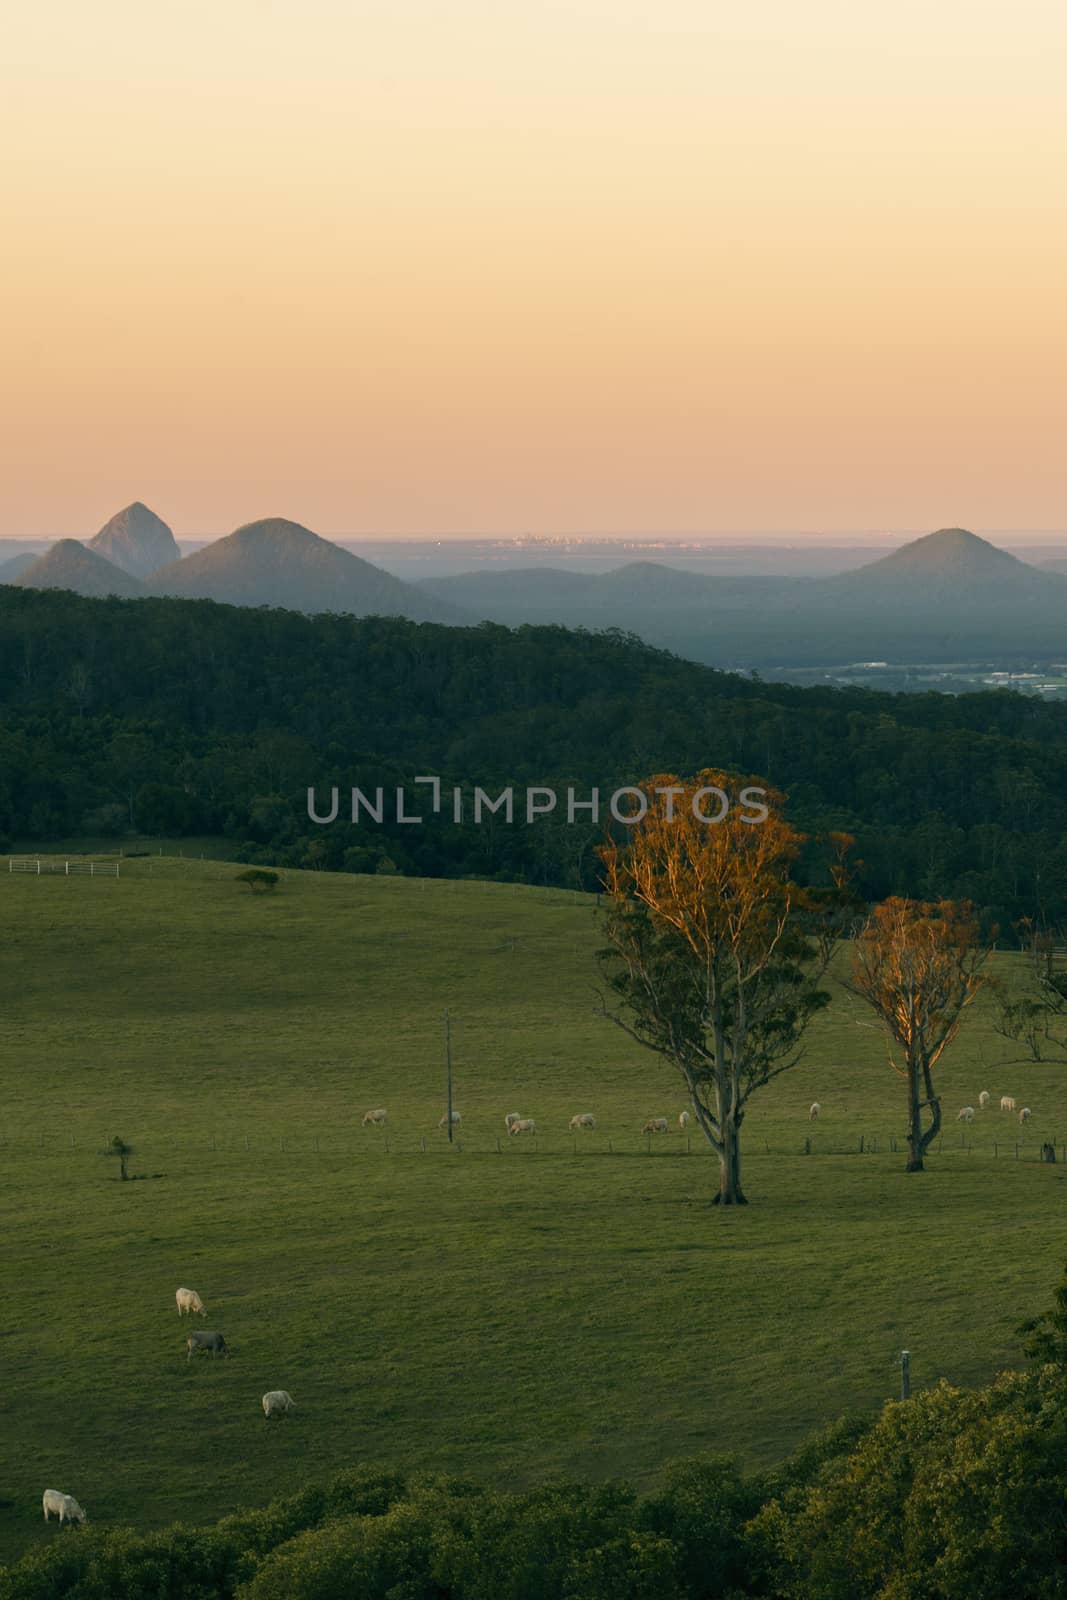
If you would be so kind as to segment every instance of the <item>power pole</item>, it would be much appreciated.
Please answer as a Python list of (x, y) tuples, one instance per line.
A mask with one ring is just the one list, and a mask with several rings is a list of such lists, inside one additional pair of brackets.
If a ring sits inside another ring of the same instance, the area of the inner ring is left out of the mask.
[(446, 1066), (447, 1080), (447, 1128), (449, 1144), (453, 1142), (452, 1068), (450, 1040), (450, 1015), (449, 1010), (446, 1006), (444, 1013)]

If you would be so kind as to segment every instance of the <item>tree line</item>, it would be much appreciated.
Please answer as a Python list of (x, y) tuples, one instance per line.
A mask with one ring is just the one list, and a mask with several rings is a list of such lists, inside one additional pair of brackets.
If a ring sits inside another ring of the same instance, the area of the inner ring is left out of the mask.
[[(758, 773), (786, 795), (790, 819), (813, 841), (836, 829), (856, 836), (857, 888), (871, 902), (890, 897), (967, 899), (1004, 929), (1026, 913), (1049, 923), (1067, 918), (1067, 708), (1002, 691), (956, 697), (774, 685), (683, 661), (623, 633), (490, 625), (468, 628), (221, 606), (210, 601), (86, 599), (70, 593), (0, 588), (0, 847), (77, 836), (222, 836), (233, 855), (252, 865), (488, 877), (592, 889), (597, 884), (599, 827), (572, 825), (559, 812), (525, 828), (490, 818), (456, 827), (445, 814), (420, 829), (395, 823), (317, 826), (306, 816), (309, 785), (400, 785), (431, 771), (446, 785), (618, 787), (661, 769), (693, 772), (707, 766)], [(797, 873), (814, 879), (822, 869), (800, 858)]]

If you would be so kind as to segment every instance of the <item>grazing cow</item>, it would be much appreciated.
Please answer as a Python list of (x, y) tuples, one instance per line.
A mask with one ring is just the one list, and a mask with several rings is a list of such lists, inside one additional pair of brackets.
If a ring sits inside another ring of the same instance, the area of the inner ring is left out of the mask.
[(186, 1314), (199, 1314), (206, 1317), (206, 1311), (197, 1292), (185, 1287), (181, 1287), (177, 1289), (175, 1297), (179, 1316)]
[(641, 1131), (645, 1134), (667, 1133), (668, 1129), (668, 1122), (666, 1117), (657, 1117), (646, 1122)]
[[(457, 1126), (461, 1124), (461, 1114), (457, 1111), (453, 1111), (451, 1115), (452, 1126)], [(440, 1129), (447, 1129), (449, 1121), (447, 1112), (441, 1118), (437, 1126)]]
[(679, 1127), (683, 1132), (690, 1125), (691, 1117), (689, 1111), (683, 1110), (679, 1115), (678, 1121)]
[(569, 1127), (572, 1131), (580, 1129), (586, 1129), (593, 1130), (596, 1126), (594, 1114), (588, 1113), (574, 1115), (570, 1120)]
[(1031, 1109), (1028, 1107), (1023, 1107), (1018, 1114), (1018, 1119), (1021, 1125), (1031, 1119), (1032, 1113)]
[(990, 1092), (983, 1090), (978, 1097), (979, 1109), (983, 1110), (988, 1107), (990, 1100)]
[(522, 1120), (522, 1114), (516, 1111), (512, 1111), (505, 1115), (505, 1124), (509, 1132), (513, 1123)]
[(1016, 1102), (1013, 1096), (1002, 1096), (1000, 1102), (1000, 1110), (1003, 1112), (1014, 1112), (1016, 1109)]
[(536, 1134), (536, 1124), (534, 1119), (530, 1118), (522, 1118), (511, 1124), (509, 1130), (509, 1136), (519, 1136), (526, 1133)]
[(387, 1111), (383, 1108), (380, 1108), (366, 1112), (362, 1120), (362, 1127), (372, 1126), (385, 1127), (387, 1120)]
[(968, 1106), (961, 1109), (958, 1114), (957, 1120), (969, 1123), (974, 1120), (975, 1112), (973, 1107)]
[(86, 1514), (75, 1498), (55, 1490), (45, 1489), (42, 1499), (44, 1521), (48, 1521), (50, 1512), (57, 1513), (60, 1522), (75, 1522), (84, 1524), (87, 1520)]
[(818, 1120), (822, 1108), (818, 1102), (814, 1102), (810, 1107), (809, 1112), (809, 1120), (813, 1121)]
[(210, 1350), (213, 1360), (216, 1352), (229, 1357), (229, 1352), (224, 1337), (221, 1332), (213, 1331), (198, 1331), (190, 1334), (186, 1340), (187, 1360), (191, 1359), (192, 1354), (198, 1350)]
[(267, 1420), (276, 1415), (283, 1415), (295, 1407), (295, 1403), (288, 1391), (270, 1391), (263, 1395), (262, 1400), (264, 1415)]

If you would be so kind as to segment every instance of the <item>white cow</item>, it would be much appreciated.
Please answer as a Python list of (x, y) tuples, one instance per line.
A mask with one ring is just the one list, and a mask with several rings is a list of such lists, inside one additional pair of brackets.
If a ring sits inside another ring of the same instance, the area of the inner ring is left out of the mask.
[(509, 1128), (509, 1136), (518, 1136), (528, 1133), (536, 1135), (536, 1124), (534, 1119), (530, 1118), (521, 1118), (512, 1123)]
[(958, 1114), (957, 1119), (966, 1123), (970, 1123), (974, 1120), (975, 1112), (973, 1107), (968, 1106), (961, 1109)]
[(522, 1114), (516, 1111), (512, 1111), (505, 1115), (505, 1124), (509, 1132), (513, 1123), (522, 1120)]
[(277, 1415), (283, 1415), (295, 1407), (295, 1403), (288, 1391), (270, 1391), (262, 1396), (262, 1406), (266, 1420)]
[(1023, 1107), (1018, 1114), (1018, 1119), (1021, 1125), (1030, 1120), (1032, 1113), (1031, 1109), (1028, 1107)]
[(814, 1102), (810, 1107), (809, 1112), (809, 1120), (813, 1121), (818, 1120), (822, 1108), (818, 1102)]
[(178, 1287), (175, 1297), (179, 1316), (186, 1314), (199, 1314), (206, 1317), (206, 1311), (197, 1292), (185, 1287)]
[(1000, 1102), (1000, 1110), (1003, 1112), (1014, 1112), (1016, 1109), (1016, 1101), (1014, 1097), (1006, 1096), (1002, 1096)]
[(569, 1127), (572, 1132), (581, 1129), (587, 1129), (592, 1130), (596, 1128), (596, 1123), (594, 1115), (590, 1113), (585, 1113), (581, 1114), (577, 1114), (570, 1119)]
[(668, 1133), (668, 1121), (666, 1117), (653, 1118), (646, 1122), (641, 1131), (645, 1134)]
[(678, 1121), (680, 1130), (684, 1131), (689, 1126), (691, 1119), (690, 1111), (684, 1110), (679, 1115)]
[[(453, 1126), (460, 1126), (462, 1120), (461, 1115), (458, 1111), (453, 1111), (451, 1115), (451, 1121)], [(448, 1114), (446, 1112), (440, 1119), (438, 1125), (438, 1129), (447, 1129), (449, 1124)]]
[(382, 1127), (386, 1125), (387, 1119), (387, 1112), (385, 1108), (380, 1108), (366, 1112), (362, 1120), (362, 1127), (373, 1126)]
[(75, 1498), (55, 1490), (45, 1489), (42, 1499), (44, 1521), (48, 1521), (50, 1512), (57, 1513), (60, 1523), (67, 1522), (85, 1523), (87, 1519), (86, 1514)]
[(983, 1110), (988, 1107), (990, 1100), (990, 1092), (983, 1090), (978, 1097), (979, 1109)]

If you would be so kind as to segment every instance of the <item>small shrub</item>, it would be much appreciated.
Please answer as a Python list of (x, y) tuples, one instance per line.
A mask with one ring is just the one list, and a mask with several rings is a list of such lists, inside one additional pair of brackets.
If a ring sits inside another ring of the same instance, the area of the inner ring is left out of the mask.
[(258, 868), (251, 868), (237, 875), (236, 881), (248, 885), (253, 893), (266, 893), (274, 890), (278, 882), (278, 873), (270, 869)]

